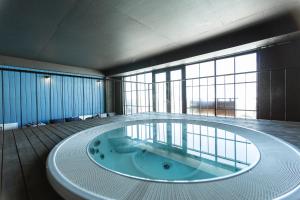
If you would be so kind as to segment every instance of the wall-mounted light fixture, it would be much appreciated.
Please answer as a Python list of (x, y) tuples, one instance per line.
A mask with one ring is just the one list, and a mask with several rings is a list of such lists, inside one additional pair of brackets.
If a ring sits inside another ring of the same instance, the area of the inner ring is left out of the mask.
[(101, 80), (100, 79), (96, 80), (97, 87), (98, 86), (102, 85), (101, 84)]
[(45, 75), (44, 78), (46, 83), (50, 83), (50, 81), (51, 77), (49, 75)]

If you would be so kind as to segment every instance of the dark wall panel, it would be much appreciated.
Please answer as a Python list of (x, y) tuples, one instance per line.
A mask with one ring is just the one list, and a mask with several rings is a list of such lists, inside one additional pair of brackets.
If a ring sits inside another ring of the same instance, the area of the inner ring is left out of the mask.
[(285, 120), (285, 79), (284, 70), (280, 70), (276, 71), (272, 71), (271, 80), (271, 119), (274, 120)]
[(288, 95), (286, 97), (287, 101), (287, 105), (286, 103), (287, 109), (286, 107), (287, 120), (292, 121), (300, 121), (300, 70), (290, 69), (291, 70), (287, 70), (286, 77), (287, 75), (287, 87), (286, 85), (287, 90), (286, 94)]
[(300, 59), (299, 55), (298, 54), (300, 46), (300, 41), (296, 40), (294, 40), (288, 43), (270, 47), (260, 50), (260, 64), (262, 69), (270, 69), (274, 70), (276, 69), (280, 69), (284, 67), (286, 68), (297, 67), (299, 63)]
[(261, 72), (260, 74), (259, 72), (259, 77), (258, 81), (259, 85), (258, 90), (258, 118), (264, 119), (268, 119), (271, 117), (270, 108), (271, 107), (270, 102), (271, 97), (270, 92), (270, 79), (271, 77), (269, 72)]
[(22, 117), (22, 123), (23, 125), (34, 122), (37, 122), (37, 104), (36, 91), (37, 93), (36, 86), (36, 74), (32, 73), (21, 73), (21, 97)]
[(300, 121), (300, 97), (299, 93), (300, 85), (300, 57), (298, 52), (300, 52), (300, 40), (294, 40), (287, 43), (262, 49), (258, 51), (259, 57), (259, 65), (261, 72), (259, 77), (258, 90), (258, 118), (263, 119), (281, 120)]
[(115, 104), (114, 109), (117, 114), (123, 114), (123, 109), (122, 104), (123, 98), (121, 90), (122, 92), (122, 83), (118, 81), (116, 81), (114, 85), (115, 89), (114, 90)]

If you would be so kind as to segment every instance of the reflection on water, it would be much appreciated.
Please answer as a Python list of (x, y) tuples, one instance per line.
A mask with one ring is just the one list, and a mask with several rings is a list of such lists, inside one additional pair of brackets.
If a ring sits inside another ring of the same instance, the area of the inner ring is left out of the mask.
[(189, 154), (220, 163), (233, 166), (240, 169), (250, 165), (257, 159), (257, 149), (250, 141), (234, 133), (220, 129), (203, 125), (175, 123), (151, 123), (149, 124), (143, 124), (127, 126), (125, 129), (126, 135), (131, 137), (132, 139), (136, 139), (151, 143), (159, 144), (169, 148), (176, 148), (176, 152), (181, 151), (181, 153)]
[(91, 143), (89, 147), (89, 153), (94, 160), (102, 166), (111, 170), (132, 176), (143, 178), (158, 180), (183, 181), (207, 179), (230, 175), (243, 169), (256, 162), (259, 157), (259, 153), (256, 147), (251, 142), (235, 133), (229, 132), (219, 128), (208, 126), (204, 123), (200, 125), (187, 123), (165, 123), (152, 123), (131, 125), (104, 133), (95, 138)]

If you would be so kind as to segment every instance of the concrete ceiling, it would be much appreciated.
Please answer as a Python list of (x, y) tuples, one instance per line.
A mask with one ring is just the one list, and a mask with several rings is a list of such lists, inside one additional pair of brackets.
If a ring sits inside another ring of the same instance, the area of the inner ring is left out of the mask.
[(127, 65), (136, 61), (172, 50), (225, 33), (231, 30), (247, 26), (291, 8), (300, 6), (300, 0), (195, 0), (41, 0), (1, 0), (0, 5), (0, 54), (68, 65), (79, 66), (104, 70), (111, 69), (116, 66)]

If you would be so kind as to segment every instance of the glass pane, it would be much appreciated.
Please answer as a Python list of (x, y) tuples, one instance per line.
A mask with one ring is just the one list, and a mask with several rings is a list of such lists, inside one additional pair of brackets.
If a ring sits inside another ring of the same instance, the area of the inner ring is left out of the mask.
[(246, 81), (245, 74), (239, 74), (237, 75), (236, 76), (236, 83), (246, 82), (244, 81)]
[(200, 96), (201, 102), (204, 101), (202, 102), (206, 102), (206, 101), (208, 97), (208, 93), (207, 86), (201, 86), (200, 89)]
[(136, 76), (131, 76), (131, 80), (129, 81), (136, 82), (137, 80)]
[(170, 83), (171, 89), (171, 112), (174, 113), (182, 113), (182, 96), (181, 81), (174, 81)]
[(237, 84), (236, 87), (236, 109), (239, 110), (245, 110), (246, 106), (245, 97), (245, 84)]
[(228, 85), (225, 85), (226, 101), (234, 101), (234, 85), (232, 84)]
[(155, 81), (158, 82), (162, 82), (166, 81), (166, 73), (164, 72), (162, 73), (155, 74)]
[(228, 75), (230, 76), (225, 76), (225, 82), (226, 84), (230, 83), (234, 83), (234, 75)]
[(131, 102), (133, 106), (137, 106), (137, 102), (136, 91), (135, 91), (131, 93), (132, 97), (131, 95)]
[(181, 80), (182, 79), (181, 74), (181, 70), (174, 70), (176, 71), (171, 71), (170, 75), (170, 79), (171, 81), (174, 80)]
[(246, 110), (256, 110), (256, 83), (247, 83), (246, 86)]
[(126, 98), (125, 96), (126, 103), (125, 101), (126, 105), (131, 105), (131, 92), (126, 92), (125, 94)]
[(193, 80), (186, 80), (186, 84), (187, 88), (188, 86), (192, 86), (193, 84)]
[(137, 107), (136, 106), (132, 106), (132, 111), (131, 109), (132, 113), (133, 114), (137, 113)]
[(131, 79), (131, 77), (124, 77), (124, 81), (130, 81)]
[(129, 82), (125, 82), (125, 91), (131, 91), (131, 83)]
[(246, 76), (246, 81), (249, 82), (255, 82), (256, 80), (257, 73), (247, 73)]
[(217, 97), (217, 101), (219, 101), (225, 98), (225, 94), (224, 85), (217, 85), (216, 90), (217, 88), (217, 94), (216, 92)]
[(146, 73), (145, 76), (145, 83), (152, 83), (152, 73)]
[(216, 83), (219, 84), (224, 84), (225, 82), (225, 77), (223, 76), (220, 76), (216, 77)]
[[(171, 112), (174, 113), (182, 113), (182, 92), (181, 83), (182, 75), (181, 70), (175, 70), (170, 72), (170, 78), (171, 82), (170, 86), (171, 96)], [(180, 81), (177, 81), (178, 80)]]
[(166, 112), (167, 105), (166, 104), (166, 73), (164, 72), (162, 73), (155, 74), (155, 81), (157, 82), (161, 82), (155, 84), (156, 88), (156, 111), (159, 112)]
[(191, 87), (187, 87), (186, 89), (187, 97), (186, 95), (187, 99), (187, 107), (190, 108), (191, 107), (192, 95), (191, 96), (193, 88)]
[(245, 117), (249, 119), (256, 119), (256, 111), (246, 111), (246, 116)]
[(200, 85), (205, 86), (209, 85), (208, 84), (208, 78), (201, 78), (200, 81)]
[(137, 82), (143, 83), (145, 80), (145, 75), (143, 74), (141, 74), (137, 76)]
[(192, 78), (196, 78), (199, 77), (199, 64), (196, 64), (192, 65), (187, 65), (186, 68), (186, 79)]
[(241, 111), (237, 110), (236, 113), (236, 117), (239, 118), (245, 118), (245, 114), (246, 112), (245, 111)]
[[(192, 82), (192, 86), (195, 87), (199, 86), (199, 79), (193, 79)], [(201, 78), (200, 81), (201, 82)], [(201, 84), (202, 83), (200, 83), (200, 84)], [(205, 82), (205, 84), (206, 84), (206, 83)]]
[[(137, 84), (135, 83), (131, 83), (131, 89), (132, 91), (136, 91), (137, 89)], [(129, 81), (133, 82), (136, 82), (137, 80), (136, 76), (131, 76), (131, 80)]]
[(233, 58), (229, 58), (218, 60), (216, 62), (216, 75), (231, 74), (235, 73), (234, 72), (234, 58), (232, 57)]
[(214, 99), (215, 95), (215, 90), (214, 86), (208, 86), (208, 99)]
[(236, 70), (236, 74), (237, 73), (243, 72), (256, 71), (257, 67), (257, 58), (256, 53), (251, 53), (253, 54), (249, 54), (235, 57)]
[(208, 81), (207, 82), (208, 85), (214, 85), (215, 80), (213, 76), (212, 78), (207, 78)]
[(214, 76), (214, 61), (209, 61), (211, 62), (200, 63), (200, 77), (210, 76)]

